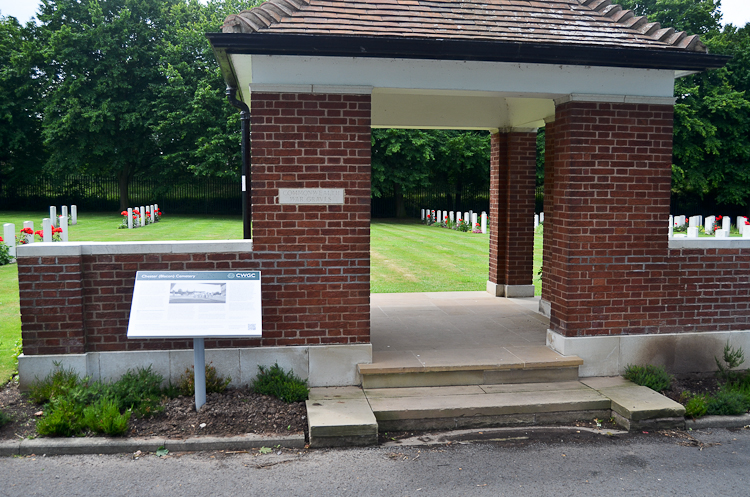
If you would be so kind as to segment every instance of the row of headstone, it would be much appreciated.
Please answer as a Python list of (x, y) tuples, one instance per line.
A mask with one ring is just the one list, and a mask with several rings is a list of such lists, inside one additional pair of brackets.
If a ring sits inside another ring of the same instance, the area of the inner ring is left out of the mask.
[(487, 215), (484, 211), (479, 215), (471, 210), (463, 213), (459, 212), (437, 210), (421, 209), (421, 220), (426, 221), (429, 215), (430, 222), (442, 222), (446, 223), (457, 224), (463, 221), (470, 224), (471, 229), (475, 230), (479, 229), (483, 234), (487, 234)]
[(156, 212), (158, 212), (158, 203), (146, 206), (140, 206), (137, 210), (137, 216), (133, 217), (134, 209), (129, 207), (127, 210), (127, 217), (128, 229), (131, 229), (144, 226), (148, 223), (146, 219), (148, 215), (148, 220), (152, 225), (155, 221), (156, 217)]
[(77, 205), (70, 205), (70, 214), (68, 211), (68, 207), (63, 205), (61, 208), (61, 213), (59, 217), (57, 214), (57, 210), (56, 206), (49, 206), (49, 218), (53, 223), (53, 227), (61, 227), (63, 223), (68, 225), (68, 218), (70, 218), (70, 225), (77, 225)]
[[(683, 215), (679, 216), (669, 216), (669, 236), (696, 238), (699, 236), (699, 226), (703, 226), (705, 234), (713, 234), (717, 238), (730, 238), (731, 218), (727, 216), (720, 216), (720, 220), (715, 216), (709, 216), (705, 218), (699, 215), (687, 218)], [(747, 225), (747, 217), (738, 215), (736, 227), (743, 238), (750, 238), (750, 229), (750, 225)], [(684, 226), (688, 224), (687, 234), (674, 234), (674, 228)], [(719, 220), (721, 224), (719, 227)]]
[[(54, 226), (52, 218), (44, 218), (42, 221), (42, 242), (52, 242), (54, 234), (53, 230), (58, 230), (61, 241), (65, 242), (69, 241), (68, 234), (67, 216), (59, 216), (58, 222), (60, 227)], [(3, 235), (4, 243), (9, 247), (11, 256), (15, 258), (16, 250), (15, 251), (16, 231), (15, 223), (5, 223), (3, 226)], [(31, 232), (30, 234), (26, 233), (21, 234), (26, 244), (35, 242), (34, 221), (24, 221), (23, 226), (24, 229), (29, 228)]]
[(538, 228), (539, 224), (543, 224), (544, 222), (544, 213), (542, 212), (534, 215), (534, 229)]

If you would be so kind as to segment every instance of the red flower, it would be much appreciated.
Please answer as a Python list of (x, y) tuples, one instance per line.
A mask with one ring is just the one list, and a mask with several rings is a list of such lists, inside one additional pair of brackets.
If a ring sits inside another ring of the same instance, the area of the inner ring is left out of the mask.
[(134, 209), (133, 211), (135, 214), (139, 214), (139, 210), (138, 209)]
[(128, 212), (127, 214), (127, 211), (123, 211), (122, 210), (121, 215), (126, 216), (127, 216)]
[(34, 234), (39, 236), (39, 237), (43, 238), (43, 232), (42, 230), (38, 230), (34, 232)]
[(23, 228), (19, 231), (22, 233), (27, 234), (34, 234), (34, 231), (30, 228)]
[(722, 220), (722, 216), (720, 215), (716, 217), (716, 221), (720, 221)]
[(749, 222), (746, 218), (745, 223), (745, 225), (750, 225), (750, 220)]
[(62, 233), (64, 229), (55, 227), (56, 228), (52, 228), (52, 232), (53, 234), (58, 233)]
[(0, 242), (3, 242), (4, 240), (0, 235)]

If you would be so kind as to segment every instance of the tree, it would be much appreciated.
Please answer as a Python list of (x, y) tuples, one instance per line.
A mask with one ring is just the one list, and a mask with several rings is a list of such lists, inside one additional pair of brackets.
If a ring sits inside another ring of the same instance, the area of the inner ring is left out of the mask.
[(166, 82), (158, 66), (167, 21), (166, 12), (180, 0), (47, 0), (42, 5), (39, 16), (45, 59), (44, 70), (48, 92), (44, 100), (44, 140), (51, 154), (46, 167), (53, 172), (73, 171), (104, 175), (114, 174), (118, 179), (121, 209), (129, 207), (128, 186), (134, 176), (153, 167), (161, 155), (158, 136), (154, 132), (158, 93), (156, 89)]
[(620, 4), (623, 8), (633, 10), (636, 15), (647, 15), (649, 22), (658, 22), (664, 27), (670, 27), (678, 31), (684, 31), (690, 34), (697, 34), (704, 35), (710, 33), (718, 33), (721, 28), (720, 24), (721, 18), (720, 6), (721, 0), (620, 0), (615, 3)]
[(35, 69), (38, 49), (35, 39), (35, 26), (31, 23), (22, 27), (14, 17), (0, 17), (0, 187), (21, 181), (24, 176), (33, 176), (39, 173), (46, 159), (41, 134), (41, 117), (38, 106), (44, 93)]
[(371, 160), (372, 168), (372, 195), (379, 197), (392, 192), (396, 203), (396, 217), (406, 217), (403, 201), (403, 194), (420, 186), (428, 186), (429, 166), (433, 158), (432, 140), (428, 132), (421, 130), (393, 129), (372, 129), (372, 156)]
[(434, 158), (431, 177), (431, 183), (435, 185), (442, 185), (452, 192), (450, 196), (453, 210), (462, 209), (461, 196), (464, 187), (471, 187), (484, 188), (489, 186), (490, 146), (490, 134), (484, 131), (435, 130), (430, 133), (433, 141)]

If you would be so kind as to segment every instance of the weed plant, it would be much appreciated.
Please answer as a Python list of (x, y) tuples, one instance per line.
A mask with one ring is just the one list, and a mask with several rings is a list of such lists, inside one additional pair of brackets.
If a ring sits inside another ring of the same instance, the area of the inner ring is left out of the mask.
[(665, 368), (662, 366), (647, 365), (643, 366), (629, 364), (626, 369), (624, 378), (640, 385), (648, 387), (655, 391), (660, 392), (669, 388), (671, 385), (673, 378), (670, 374), (666, 372)]
[(128, 429), (128, 422), (133, 414), (139, 417), (150, 416), (163, 410), (161, 403), (162, 391), (160, 386), (163, 378), (149, 367), (130, 370), (114, 383), (92, 381), (88, 378), (82, 378), (71, 369), (65, 369), (56, 364), (55, 370), (42, 380), (34, 382), (28, 395), (35, 403), (44, 404), (44, 415), (37, 421), (37, 431), (40, 435), (55, 436), (75, 436), (90, 432), (116, 436), (125, 434)]
[(257, 393), (276, 397), (287, 403), (306, 401), (309, 395), (309, 391), (306, 380), (302, 380), (291, 371), (287, 373), (276, 363), (269, 368), (265, 368), (259, 365), (259, 372), (252, 386), (253, 390)]
[[(224, 392), (231, 381), (231, 376), (224, 377), (220, 376), (211, 362), (205, 366), (206, 393), (220, 393)], [(181, 395), (187, 396), (191, 396), (195, 394), (195, 383), (194, 366), (192, 366), (183, 373), (178, 381), (177, 390)]]
[(11, 423), (14, 420), (11, 416), (0, 410), (0, 428), (4, 427), (7, 424)]
[(705, 395), (694, 395), (689, 397), (689, 398), (685, 404), (686, 416), (693, 418), (698, 418), (706, 414), (708, 409), (707, 400)]

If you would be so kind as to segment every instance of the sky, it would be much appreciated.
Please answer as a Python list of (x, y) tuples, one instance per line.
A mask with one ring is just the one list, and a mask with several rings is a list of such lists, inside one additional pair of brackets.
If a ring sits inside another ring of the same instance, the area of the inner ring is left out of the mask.
[[(737, 26), (743, 26), (750, 21), (750, 0), (722, 0), (721, 4), (721, 8), (723, 15), (723, 24), (731, 23)], [(33, 0), (0, 0), (0, 14), (7, 16), (13, 16), (23, 23), (27, 21), (33, 16), (35, 16), (37, 8), (40, 2)]]

